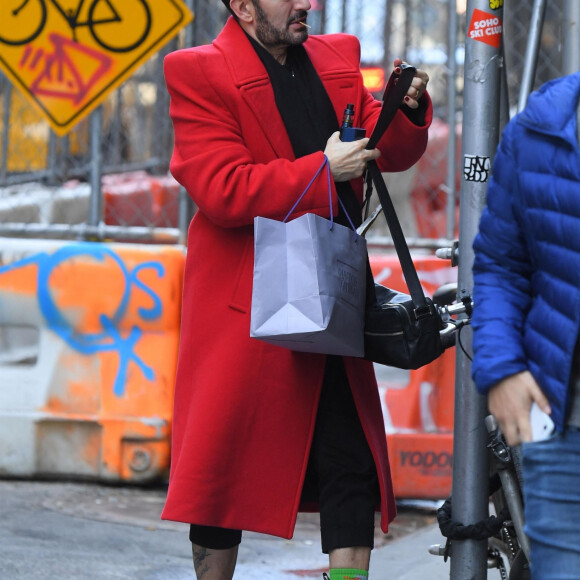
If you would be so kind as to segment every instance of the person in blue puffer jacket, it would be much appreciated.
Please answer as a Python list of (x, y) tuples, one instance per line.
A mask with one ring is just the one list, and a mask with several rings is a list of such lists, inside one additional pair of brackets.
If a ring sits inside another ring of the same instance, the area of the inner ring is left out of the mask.
[[(526, 532), (530, 538), (532, 579), (580, 579), (580, 387), (580, 169), (580, 71), (545, 84), (530, 96), (526, 108), (511, 120), (505, 128), (493, 163), (486, 201), (473, 247), (474, 251), (473, 378), (479, 392), (487, 395), (489, 408), (510, 445), (522, 444)], [(555, 428), (550, 437), (541, 441), (532, 441), (530, 411), (533, 401), (552, 418)]]

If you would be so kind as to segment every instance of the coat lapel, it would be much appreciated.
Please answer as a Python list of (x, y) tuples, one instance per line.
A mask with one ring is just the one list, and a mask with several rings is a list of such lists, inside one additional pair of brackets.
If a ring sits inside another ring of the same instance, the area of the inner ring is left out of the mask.
[[(276, 105), (273, 91), (269, 77), (260, 59), (248, 40), (243, 30), (234, 19), (230, 18), (221, 33), (214, 42), (214, 46), (221, 51), (230, 68), (233, 79), (243, 98), (255, 116), (256, 124), (260, 127), (278, 157), (290, 159), (294, 159), (294, 153), (282, 119)], [(340, 54), (321, 36), (313, 36), (304, 44), (307, 52), (324, 85), (331, 100), (338, 120), (341, 119), (346, 104), (360, 102), (360, 86), (358, 82), (360, 71), (354, 68), (350, 62)]]
[(332, 102), (338, 120), (341, 121), (347, 103), (359, 103), (361, 99), (359, 77), (361, 72), (356, 68), (339, 52), (328, 43), (324, 36), (312, 36), (305, 44), (305, 48), (314, 67), (317, 71), (322, 82)]
[(256, 123), (261, 129), (278, 157), (283, 158), (294, 159), (294, 153), (282, 119), (276, 105), (273, 91), (269, 77), (261, 61), (241, 28), (231, 17), (222, 32), (214, 42), (214, 46), (221, 50), (230, 67), (233, 79), (243, 98), (255, 116)]

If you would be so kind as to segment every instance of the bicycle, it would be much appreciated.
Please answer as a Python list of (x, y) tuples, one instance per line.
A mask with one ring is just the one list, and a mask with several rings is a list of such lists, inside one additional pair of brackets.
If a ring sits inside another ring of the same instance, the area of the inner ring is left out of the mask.
[[(437, 517), (442, 535), (447, 538), (446, 546), (434, 545), (429, 548), (429, 553), (449, 558), (452, 541), (470, 539), (481, 540), (486, 539), (488, 543), (487, 569), (497, 568), (503, 580), (529, 580), (529, 541), (524, 531), (524, 522), (521, 467), (521, 454), (519, 448), (510, 448), (503, 436), (495, 419), (491, 414), (485, 418), (485, 424), (488, 432), (487, 449), (490, 455), (490, 505), (494, 506), (495, 515), (490, 515), (488, 519), (471, 525), (463, 525), (452, 520), (452, 497), (449, 497), (437, 511)], [(470, 360), (471, 358), (461, 343), (461, 329), (469, 324), (474, 304), (470, 296), (463, 296), (457, 302), (457, 284), (453, 283), (441, 287), (433, 294), (433, 301), (437, 307), (446, 327), (440, 332), (445, 347), (449, 348), (457, 344)], [(436, 251), (438, 256), (445, 259), (451, 259), (456, 252), (456, 247)]]
[(81, 14), (85, 5), (85, 0), (79, 0), (76, 9), (65, 9), (58, 0), (3, 0), (0, 4), (0, 43), (12, 46), (25, 45), (35, 40), (45, 28), (48, 16), (47, 2), (51, 3), (66, 21), (72, 32), (74, 41), (77, 42), (76, 32), (78, 28), (86, 27), (97, 44), (108, 51), (118, 53), (129, 52), (141, 45), (151, 30), (152, 17), (150, 8), (146, 0), (89, 0), (88, 8), (84, 20)]

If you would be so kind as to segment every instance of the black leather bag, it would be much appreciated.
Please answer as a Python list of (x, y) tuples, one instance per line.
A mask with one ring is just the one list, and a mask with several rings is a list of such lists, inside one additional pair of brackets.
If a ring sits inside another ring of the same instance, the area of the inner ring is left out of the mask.
[(403, 369), (417, 369), (433, 361), (443, 353), (444, 349), (440, 336), (442, 325), (441, 320), (430, 298), (426, 298), (424, 307), (418, 312), (410, 295), (398, 292), (375, 283), (376, 303), (368, 306), (365, 315), (364, 343), (365, 347), (365, 358), (376, 363)]
[[(410, 294), (401, 293), (377, 284), (374, 285), (375, 299), (368, 302), (365, 314), (365, 330), (364, 334), (365, 358), (379, 364), (405, 369), (417, 369), (431, 362), (441, 355), (445, 350), (439, 332), (444, 326), (438, 310), (430, 298), (425, 296), (385, 182), (375, 161), (368, 163), (367, 184), (367, 209), (373, 182), (374, 183), (395, 247)], [(392, 75), (385, 91), (383, 109), (367, 148), (372, 149), (392, 119), (411, 83), (415, 69), (409, 67), (402, 72), (395, 85)]]

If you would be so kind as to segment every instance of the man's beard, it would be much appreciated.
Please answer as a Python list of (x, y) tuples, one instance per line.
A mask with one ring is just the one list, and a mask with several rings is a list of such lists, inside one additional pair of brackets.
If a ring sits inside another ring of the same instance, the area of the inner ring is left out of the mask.
[(275, 28), (273, 24), (269, 21), (267, 16), (259, 4), (257, 0), (252, 0), (256, 11), (256, 34), (257, 38), (265, 47), (285, 45), (288, 46), (303, 44), (308, 39), (308, 31), (305, 26), (303, 31), (295, 33), (291, 33), (288, 26), (293, 22), (304, 19), (307, 15), (307, 11), (301, 11), (288, 22), (287, 28), (282, 30)]

